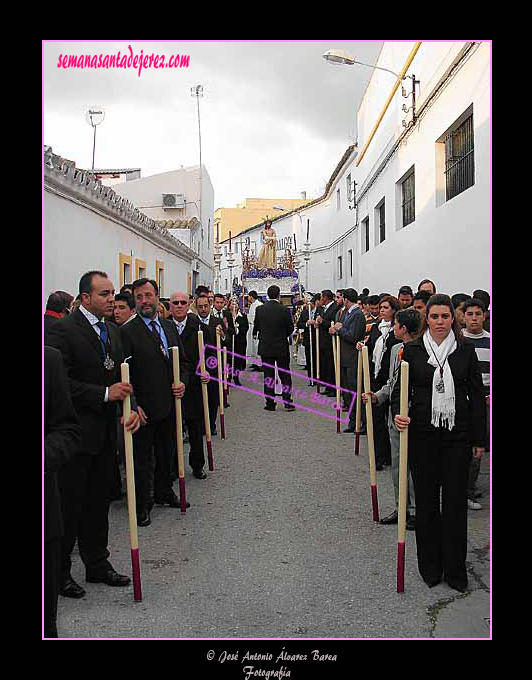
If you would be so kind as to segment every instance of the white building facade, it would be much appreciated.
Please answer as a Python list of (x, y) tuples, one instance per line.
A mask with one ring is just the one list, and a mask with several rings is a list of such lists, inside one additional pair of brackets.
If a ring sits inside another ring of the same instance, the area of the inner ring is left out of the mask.
[(86, 271), (95, 269), (106, 271), (114, 284), (117, 292), (122, 285), (144, 276), (158, 281), (161, 297), (168, 297), (174, 290), (190, 290), (194, 263), (197, 259), (196, 252), (170, 234), (162, 224), (148, 217), (111, 187), (103, 185), (90, 171), (77, 169), (72, 161), (68, 161), (53, 153), (51, 147), (45, 147), (44, 162), (43, 229), (42, 257), (43, 261), (43, 297), (45, 302), (51, 292), (62, 289), (77, 296), (79, 280)]
[[(490, 45), (486, 43), (423, 42), (416, 43), (384, 43), (377, 65), (399, 73), (406, 67), (406, 75), (415, 75), (415, 119), (412, 118), (412, 78), (406, 77), (391, 97), (396, 80), (391, 73), (375, 70), (364, 95), (358, 114), (358, 145), (349, 147), (332, 175), (323, 196), (297, 211), (272, 221), (279, 240), (296, 237), (297, 251), (302, 252), (309, 226), (310, 256), (308, 271), (303, 259), (300, 280), (306, 289), (315, 292), (327, 288), (368, 287), (372, 293), (388, 292), (396, 295), (401, 285), (410, 285), (415, 290), (422, 279), (429, 278), (436, 283), (437, 290), (451, 295), (458, 292), (470, 293), (477, 288), (490, 289), (491, 152), (490, 117)], [(261, 224), (241, 234), (255, 243), (259, 252)], [(230, 275), (223, 249), (228, 245), (225, 241), (222, 245), (221, 288)], [(233, 275), (240, 278), (241, 268), (234, 266)], [(241, 256), (235, 252), (235, 265), (241, 265)]]

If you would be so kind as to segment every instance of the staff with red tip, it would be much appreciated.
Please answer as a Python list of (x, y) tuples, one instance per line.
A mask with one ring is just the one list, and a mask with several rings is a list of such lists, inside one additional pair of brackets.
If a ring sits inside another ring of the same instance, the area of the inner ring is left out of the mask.
[(226, 439), (225, 425), (224, 400), (223, 378), (222, 373), (222, 359), (221, 342), (220, 338), (222, 333), (221, 326), (217, 326), (216, 331), (217, 363), (219, 398), (219, 408), (221, 432), (221, 439), (224, 440)]
[[(405, 555), (407, 499), (408, 479), (408, 429), (406, 428), (400, 432), (400, 456), (399, 479), (398, 527), (397, 577), (397, 592), (400, 593), (404, 592), (404, 577)], [(409, 375), (409, 366), (407, 362), (401, 361), (400, 415), (404, 418), (408, 418), (408, 397)]]
[[(202, 381), (202, 393), (204, 413), (204, 418), (206, 439), (208, 456), (208, 463), (209, 471), (213, 471), (214, 469), (210, 420), (208, 397), (207, 384)], [(197, 335), (200, 360), (200, 365), (202, 374), (206, 374), (203, 331), (199, 330)]]
[(359, 455), (360, 432), (361, 428), (362, 399), (362, 357), (359, 355), (357, 365), (357, 381), (356, 404), (355, 440), (355, 455)]
[[(131, 415), (131, 398), (128, 393), (124, 398), (123, 403), (123, 422), (125, 449), (126, 477), (127, 498), (130, 538), (130, 542), (134, 595), (134, 601), (142, 601), (142, 593), (140, 569), (136, 507), (135, 482), (133, 456), (133, 445), (132, 432), (126, 428), (126, 424), (129, 420)], [(125, 360), (121, 365), (121, 379), (123, 383), (129, 383), (129, 366)]]
[[(367, 436), (368, 442), (369, 464), (370, 470), (371, 492), (372, 498), (373, 520), (379, 522), (376, 471), (374, 440), (373, 417), (371, 399), (369, 398), (366, 402)], [(365, 392), (367, 394), (371, 392), (368, 350), (367, 346), (363, 344), (362, 351), (363, 369)]]
[[(180, 508), (182, 513), (186, 513), (186, 496), (184, 472), (183, 430), (182, 413), (182, 408), (181, 399), (174, 395), (176, 418), (177, 452), (178, 468), (178, 478), (180, 494)], [(171, 347), (174, 385), (178, 385), (180, 381), (179, 347)]]

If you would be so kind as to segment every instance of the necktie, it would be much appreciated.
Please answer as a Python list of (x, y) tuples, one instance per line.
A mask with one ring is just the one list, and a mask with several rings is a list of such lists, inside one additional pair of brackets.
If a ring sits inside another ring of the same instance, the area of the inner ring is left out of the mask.
[(178, 328), (179, 335), (181, 335), (184, 329), (184, 323), (179, 323), (177, 324)]
[(96, 324), (100, 330), (100, 334), (99, 339), (102, 346), (103, 354), (105, 360), (106, 357), (107, 332), (107, 330), (105, 323), (105, 322), (100, 321), (96, 323)]
[(150, 324), (152, 328), (152, 331), (156, 337), (157, 340), (160, 346), (161, 350), (165, 355), (166, 357), (166, 351), (160, 335), (155, 321), (153, 320)]

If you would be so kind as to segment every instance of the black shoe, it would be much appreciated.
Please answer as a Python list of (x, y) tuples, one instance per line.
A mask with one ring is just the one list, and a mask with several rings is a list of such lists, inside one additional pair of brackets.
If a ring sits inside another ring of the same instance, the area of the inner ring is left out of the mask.
[(239, 380), (239, 378), (235, 377), (233, 381), (234, 384), (238, 386), (241, 386), (241, 384)]
[(457, 583), (453, 581), (450, 579), (445, 579), (446, 583), (450, 586), (449, 587), (462, 593), (468, 592), (467, 591), (467, 582), (465, 585), (461, 583)]
[(62, 596), (67, 597), (78, 599), (83, 597), (86, 593), (86, 591), (74, 581), (74, 580), (69, 573), (68, 575), (61, 583), (59, 591)]
[(415, 530), (416, 524), (415, 516), (407, 515), (406, 525), (406, 529), (411, 531)]
[(376, 470), (378, 471), (382, 471), (384, 469), (384, 465), (382, 464), (377, 464), (376, 466)]
[(204, 469), (194, 469), (193, 472), (193, 476), (198, 479), (206, 479), (207, 477), (206, 473), (202, 470)]
[(359, 434), (362, 435), (367, 435), (367, 430), (364, 426), (364, 428), (361, 428)]
[[(180, 500), (173, 491), (170, 494), (164, 497), (155, 497), (155, 503), (159, 505), (168, 505), (174, 508), (180, 508), (181, 506)], [(190, 507), (190, 503), (186, 501), (186, 508)]]
[(386, 525), (390, 525), (397, 524), (398, 522), (398, 514), (397, 510), (394, 510), (391, 514), (379, 521), (380, 524)]
[(274, 411), (276, 410), (276, 406), (274, 405), (266, 405), (264, 408), (264, 410), (270, 411)]
[(151, 520), (150, 515), (148, 510), (147, 509), (142, 511), (137, 512), (137, 525), (141, 527), (148, 526), (151, 524)]
[(355, 433), (355, 428), (354, 426), (350, 426), (342, 431), (345, 433)]
[(442, 579), (440, 577), (429, 580), (425, 580), (424, 578), (426, 585), (430, 588), (432, 588), (440, 584)]
[(285, 410), (290, 411), (295, 411), (296, 409), (296, 407), (292, 404), (286, 404), (284, 407)]
[(127, 576), (118, 574), (113, 568), (109, 568), (105, 571), (92, 575), (86, 574), (86, 581), (92, 583), (104, 583), (110, 586), (121, 587), (130, 585), (131, 579)]
[(323, 393), (326, 396), (332, 397), (336, 396), (336, 391), (332, 389), (327, 388)]

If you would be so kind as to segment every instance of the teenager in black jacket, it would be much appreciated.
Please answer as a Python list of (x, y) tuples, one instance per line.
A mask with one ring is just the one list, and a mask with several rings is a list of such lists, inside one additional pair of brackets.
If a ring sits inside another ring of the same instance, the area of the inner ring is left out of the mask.
[[(467, 587), (467, 573), (465, 563), (467, 551), (467, 484), (471, 456), (480, 457), (484, 454), (486, 413), (483, 386), (474, 344), (463, 337), (455, 321), (454, 310), (449, 296), (437, 294), (432, 296), (427, 305), (427, 328), (420, 338), (406, 345), (402, 357), (409, 365), (409, 416), (404, 418), (399, 415), (400, 379), (396, 383), (392, 396), (391, 405), (397, 428), (402, 430), (408, 427), (409, 458), (416, 496), (416, 535), (418, 566), (421, 575), (429, 587), (437, 585), (443, 578), (451, 588), (464, 592)], [(442, 495), (440, 509), (440, 488)]]

